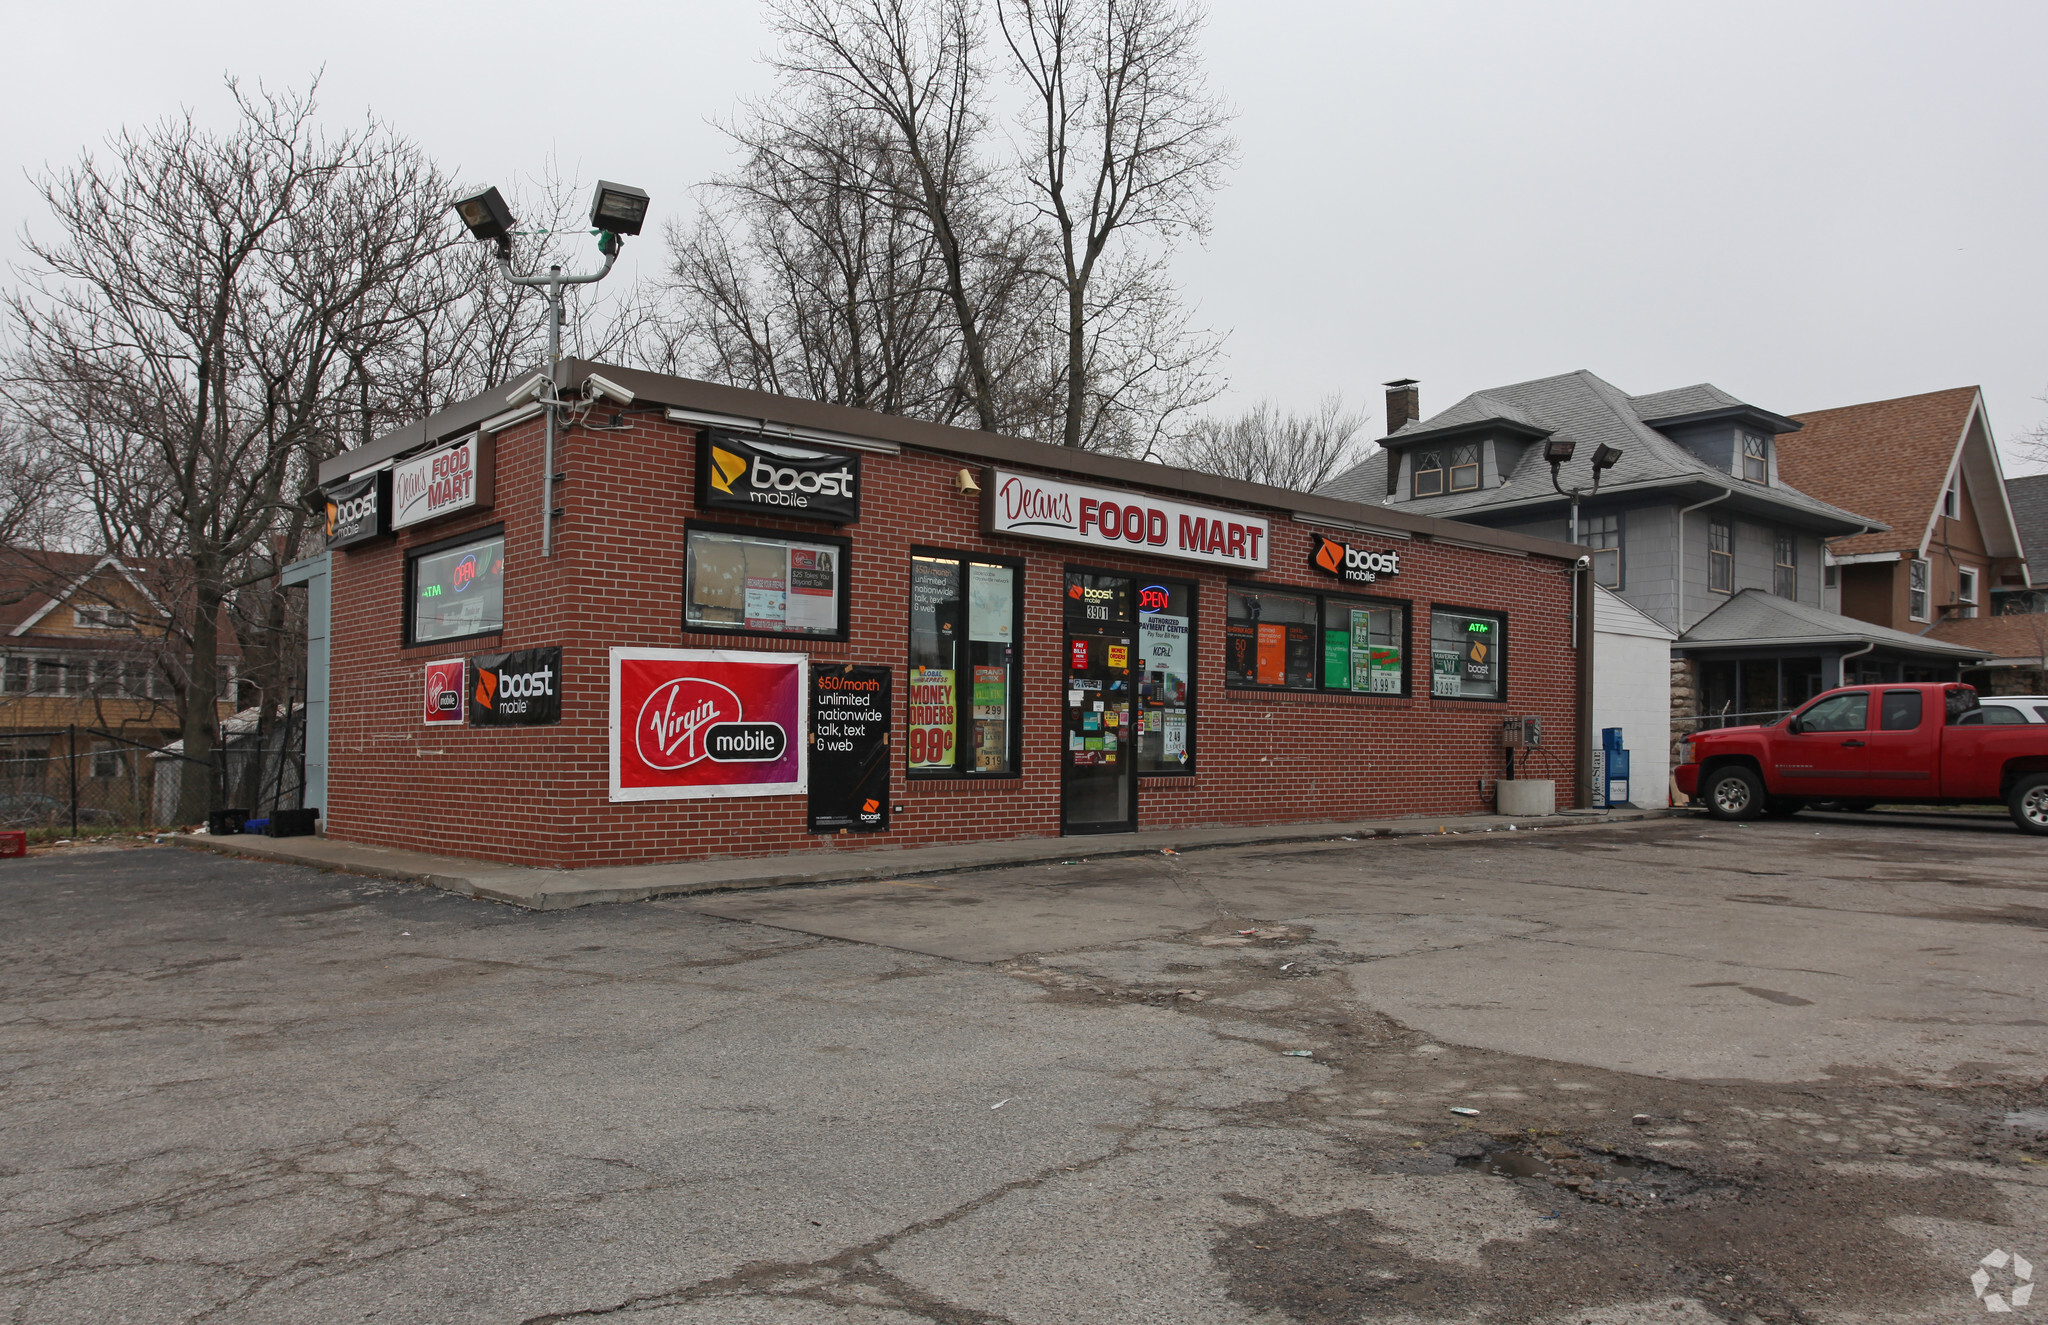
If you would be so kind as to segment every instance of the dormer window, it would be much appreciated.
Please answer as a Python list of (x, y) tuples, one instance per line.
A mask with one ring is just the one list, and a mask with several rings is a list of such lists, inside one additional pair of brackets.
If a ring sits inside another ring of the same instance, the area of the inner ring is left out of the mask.
[(1479, 447), (1477, 443), (1466, 443), (1421, 450), (1415, 453), (1411, 493), (1415, 499), (1477, 489), (1480, 485)]
[(1760, 484), (1768, 483), (1767, 441), (1762, 435), (1744, 432), (1739, 435), (1741, 452), (1741, 477), (1747, 481)]

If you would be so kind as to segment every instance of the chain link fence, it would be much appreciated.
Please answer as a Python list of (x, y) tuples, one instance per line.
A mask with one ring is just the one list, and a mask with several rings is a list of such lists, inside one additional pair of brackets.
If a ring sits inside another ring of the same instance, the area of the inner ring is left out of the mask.
[[(32, 732), (10, 731), (0, 737), (0, 829), (77, 833), (175, 828), (183, 768), (189, 762), (176, 745), (166, 749), (120, 733), (93, 728), (71, 727)], [(217, 782), (216, 802), (264, 814), (275, 808), (297, 808), (301, 803), (304, 760), (302, 723), (279, 723), (259, 739), (255, 730), (236, 731), (233, 719), (219, 733), (210, 772)]]

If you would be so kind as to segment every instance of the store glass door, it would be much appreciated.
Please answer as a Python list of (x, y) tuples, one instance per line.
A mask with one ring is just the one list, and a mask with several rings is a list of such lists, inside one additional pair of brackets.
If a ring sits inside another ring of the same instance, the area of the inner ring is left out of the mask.
[(1062, 830), (1070, 834), (1132, 831), (1136, 828), (1136, 683), (1138, 675), (1133, 617), (1133, 585), (1131, 579), (1070, 570), (1067, 578), (1063, 749), (1062, 753)]

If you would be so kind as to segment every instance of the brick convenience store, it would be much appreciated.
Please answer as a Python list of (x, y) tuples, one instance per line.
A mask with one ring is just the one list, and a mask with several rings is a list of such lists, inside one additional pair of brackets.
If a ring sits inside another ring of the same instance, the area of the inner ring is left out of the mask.
[(533, 392), (499, 390), (429, 417), (321, 466), (329, 539), (314, 630), (312, 786), (329, 836), (462, 856), (562, 867), (1220, 824), (1318, 821), (1491, 810), (1508, 720), (1540, 719), (1541, 745), (1520, 754), (1522, 777), (1555, 779), (1562, 803), (1577, 801), (1591, 658), (1578, 644), (1591, 594), (1570, 545), (1066, 448), (568, 359), (556, 371), (562, 408), (548, 485), (548, 422)]

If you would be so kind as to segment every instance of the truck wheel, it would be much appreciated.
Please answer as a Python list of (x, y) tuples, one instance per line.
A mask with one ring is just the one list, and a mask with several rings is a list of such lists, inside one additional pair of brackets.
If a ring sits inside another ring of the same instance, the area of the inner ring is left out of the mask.
[(2007, 802), (2012, 819), (2021, 830), (2038, 835), (2048, 835), (2048, 773), (2038, 773), (2022, 777), (2009, 792)]
[(1702, 790), (1709, 814), (1717, 819), (1743, 821), (1754, 819), (1762, 812), (1766, 798), (1761, 779), (1755, 772), (1741, 765), (1730, 765), (1717, 770), (1708, 777)]
[(1765, 801), (1763, 812), (1765, 816), (1775, 818), (1788, 818), (1799, 813), (1806, 808), (1805, 802), (1795, 799), (1769, 798)]

